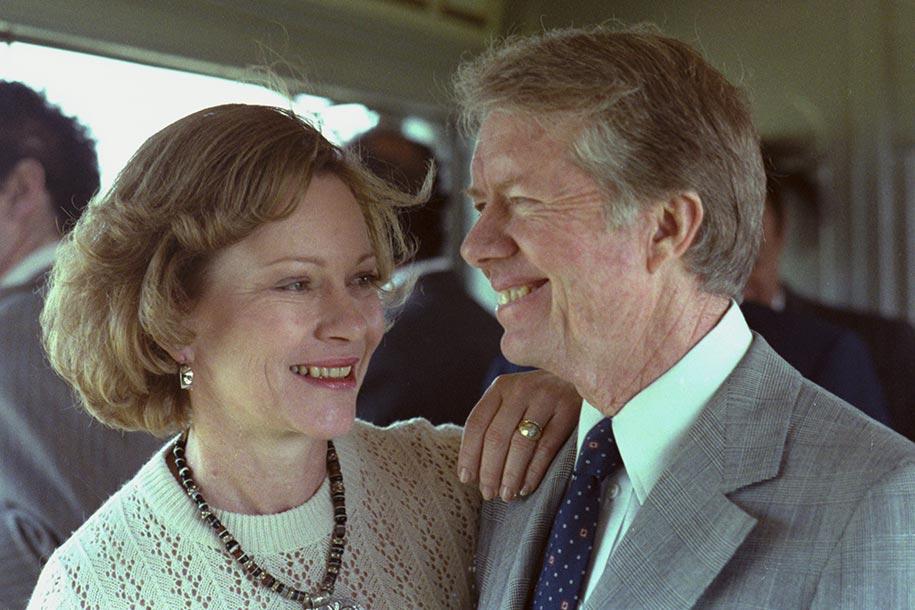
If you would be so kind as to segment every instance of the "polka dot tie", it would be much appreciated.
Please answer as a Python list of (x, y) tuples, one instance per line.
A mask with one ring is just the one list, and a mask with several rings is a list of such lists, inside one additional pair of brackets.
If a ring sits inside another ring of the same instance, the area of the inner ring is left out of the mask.
[(593, 548), (598, 520), (602, 481), (622, 462), (613, 437), (610, 418), (604, 418), (587, 433), (577, 459), (576, 466), (553, 524), (541, 572), (535, 589), (532, 607), (536, 610), (573, 610), (580, 605), (586, 573)]

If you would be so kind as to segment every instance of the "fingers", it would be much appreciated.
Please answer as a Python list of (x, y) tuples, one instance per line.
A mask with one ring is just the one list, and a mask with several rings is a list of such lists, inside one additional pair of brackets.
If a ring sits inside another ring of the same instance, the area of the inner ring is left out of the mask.
[[(499, 490), (499, 496), (505, 501), (510, 501), (519, 495), (524, 496), (537, 486), (530, 487), (526, 483), (527, 473), (533, 457), (539, 452), (540, 441), (552, 427), (553, 413), (533, 405), (524, 413), (524, 418), (539, 424), (541, 429), (541, 437), (536, 440), (524, 437), (517, 430), (517, 423), (513, 430), (504, 459)], [(539, 483), (539, 476), (535, 481)]]
[[(473, 409), (465, 425), (458, 462), (458, 470), (460, 481), (467, 483), (477, 480), (484, 499), (488, 500), (498, 495), (507, 501), (532, 492), (539, 484), (553, 459), (576, 426), (582, 401), (571, 385), (544, 371), (499, 376)], [(524, 418), (538, 423), (543, 433), (537, 440), (524, 437), (518, 431), (518, 425)]]
[(504, 394), (502, 402), (485, 435), (479, 473), (481, 493), (486, 500), (498, 495), (507, 501), (514, 498), (520, 489), (524, 479), (524, 473), (537, 445), (536, 441), (524, 437), (517, 430), (519, 422), (526, 418), (540, 425), (541, 429), (547, 425), (552, 413), (536, 409), (526, 409), (526, 404), (512, 393)]
[[(526, 471), (523, 476), (523, 482), (517, 494), (523, 497), (529, 494), (538, 487), (550, 465), (578, 424), (581, 401), (578, 397), (578, 408), (574, 408), (574, 400), (565, 408), (561, 408), (556, 411), (545, 428), (526, 466)], [(512, 472), (510, 476), (515, 477), (516, 473)], [(508, 462), (505, 470), (509, 468)]]
[(478, 480), (478, 476), (485, 435), (501, 403), (501, 397), (499, 390), (495, 387), (497, 379), (484, 394), (469, 414), (463, 429), (462, 440), (458, 458), (458, 478), (463, 483), (468, 483)]
[[(543, 370), (504, 377), (497, 389), (502, 397), (498, 412), (494, 415), (484, 440), (480, 469), (481, 492), (487, 500), (498, 490), (499, 496), (506, 501), (531, 493), (540, 483), (553, 459), (577, 425), (582, 401), (572, 385)], [(516, 430), (521, 419), (529, 419), (540, 425), (542, 433), (539, 439), (526, 438)], [(496, 472), (500, 467), (501, 473), (498, 483)]]

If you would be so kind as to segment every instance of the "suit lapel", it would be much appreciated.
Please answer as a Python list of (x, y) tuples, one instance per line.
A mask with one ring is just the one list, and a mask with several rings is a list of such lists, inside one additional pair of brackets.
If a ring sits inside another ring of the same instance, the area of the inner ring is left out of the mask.
[(644, 607), (649, 599), (651, 607), (674, 608), (691, 607), (726, 565), (757, 521), (730, 501), (726, 494), (745, 486), (773, 477), (778, 473), (790, 414), (800, 387), (800, 381), (759, 336), (755, 335), (748, 353), (712, 399), (690, 431), (672, 463), (658, 481), (607, 564), (597, 586), (585, 605), (585, 609)]
[(483, 596), (478, 607), (483, 608), (525, 608), (537, 580), (554, 516), (560, 502), (573, 469), (576, 455), (576, 434), (573, 432), (554, 460), (537, 491), (526, 499), (505, 504), (498, 500), (484, 504), (484, 508), (492, 525), (490, 547), (501, 550), (490, 557), (491, 562), (481, 575)]

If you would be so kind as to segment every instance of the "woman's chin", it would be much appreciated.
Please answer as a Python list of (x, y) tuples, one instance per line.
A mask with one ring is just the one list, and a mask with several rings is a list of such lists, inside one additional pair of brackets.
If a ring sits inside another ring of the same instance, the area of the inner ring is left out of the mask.
[(296, 427), (300, 432), (309, 437), (318, 440), (331, 440), (346, 435), (352, 430), (355, 419), (355, 408), (347, 410), (335, 410), (323, 413), (320, 418), (311, 418), (306, 422), (300, 422)]

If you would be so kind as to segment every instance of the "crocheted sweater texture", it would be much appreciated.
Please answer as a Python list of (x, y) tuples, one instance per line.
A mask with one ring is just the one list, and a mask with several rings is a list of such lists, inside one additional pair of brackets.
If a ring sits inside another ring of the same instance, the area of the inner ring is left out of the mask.
[[(474, 608), (472, 561), (476, 538), (479, 501), (476, 490), (458, 483), (455, 472), (461, 429), (450, 425), (434, 427), (425, 420), (413, 420), (382, 429), (357, 421), (351, 434), (335, 441), (344, 478), (349, 519), (347, 545), (334, 596), (349, 598), (370, 609)], [(302, 606), (252, 583), (197, 514), (196, 508), (168, 470), (164, 457), (168, 445), (161, 450), (54, 553), (43, 570), (28, 609), (72, 608), (108, 610), (123, 608), (166, 609), (290, 609)], [(216, 510), (216, 514), (255, 561), (282, 580), (303, 590), (314, 590), (323, 577), (334, 517), (327, 479), (307, 503), (280, 514), (251, 516)]]

